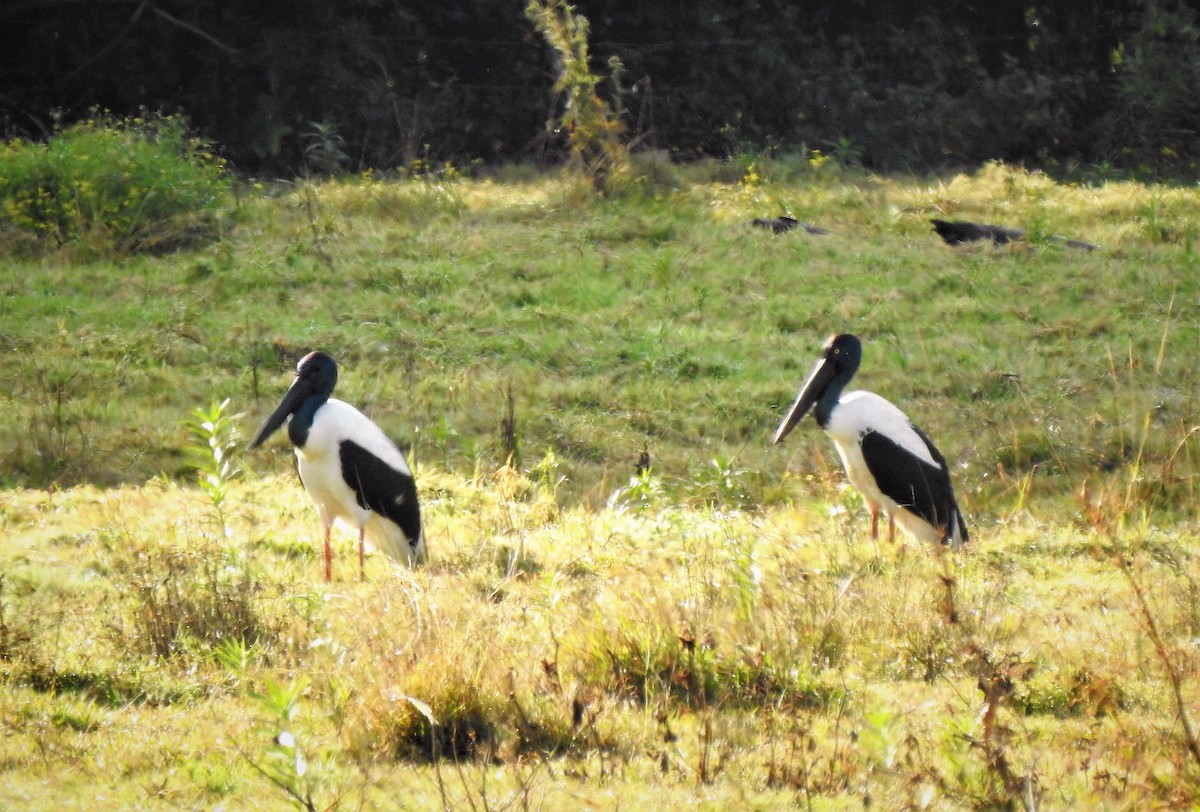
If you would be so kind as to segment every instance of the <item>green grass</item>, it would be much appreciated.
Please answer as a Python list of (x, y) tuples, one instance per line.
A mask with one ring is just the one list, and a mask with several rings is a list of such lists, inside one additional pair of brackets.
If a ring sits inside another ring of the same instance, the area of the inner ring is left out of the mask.
[[(203, 251), (116, 261), (10, 257), (3, 282), (0, 389), (0, 616), (0, 805), (24, 808), (351, 808), (566, 808), (861, 808), (1020, 808), (1031, 790), (1041, 808), (1188, 806), (1200, 794), (1200, 766), (1188, 751), (1177, 707), (1200, 707), (1196, 563), (1200, 286), (1192, 244), (1200, 192), (1132, 184), (1074, 185), (998, 165), (953, 178), (881, 178), (805, 162), (655, 168), (654, 179), (597, 202), (573, 181), (549, 177), (371, 179), (242, 192), (236, 227)], [(355, 581), (349, 534), (337, 536), (333, 585), (320, 582), (319, 527), (282, 445), (205, 464), (195, 421), (238, 412), (244, 437), (277, 402), (298, 356), (320, 346), (341, 362), (339, 390), (411, 450), (427, 520), (431, 565), (397, 575), (372, 555), (366, 584)], [(860, 384), (897, 402), (935, 438), (949, 460), (974, 539), (960, 556), (870, 541), (860, 500), (846, 488), (830, 443), (811, 422), (774, 450), (768, 438), (828, 333), (843, 329), (865, 338)], [(948, 249), (930, 232), (930, 215), (999, 222), (1101, 244), (1090, 254), (1051, 244)], [(827, 237), (759, 232), (746, 221), (785, 210), (834, 230)], [(511, 390), (520, 457), (505, 465), (502, 430)], [(655, 463), (650, 476), (630, 482), (643, 448)]]
[[(797, 436), (797, 453), (761, 454), (766, 431), (805, 373), (825, 334), (852, 329), (867, 341), (860, 383), (904, 405), (937, 439), (949, 456), (971, 465), (970, 484), (1001, 467), (1018, 477), (1033, 469), (1069, 493), (1099, 460), (1119, 461), (1149, 412), (1155, 456), (1167, 457), (1195, 414), (1196, 288), (1188, 192), (1118, 184), (1096, 187), (1061, 186), (1035, 175), (992, 167), (975, 177), (939, 182), (854, 176), (747, 184), (676, 180), (676, 188), (594, 203), (562, 181), (475, 182), (461, 180), (330, 184), (271, 198), (244, 197), (241, 228), (207, 252), (83, 265), (16, 261), (5, 288), (5, 345), (16, 358), (1, 374), (12, 401), (1, 424), (8, 475), (15, 484), (135, 482), (180, 471), (178, 415), (216, 396), (232, 398), (237, 409), (262, 414), (301, 352), (316, 345), (333, 351), (343, 365), (341, 395), (369, 409), (396, 437), (453, 471), (495, 461), (506, 390), (513, 387), (522, 449), (535, 457), (552, 448), (564, 461), (568, 491), (596, 503), (625, 478), (641, 447), (648, 446), (663, 475), (685, 478), (713, 457), (757, 457), (752, 468), (775, 482), (789, 460), (811, 460), (826, 446), (816, 431)], [(932, 213), (1022, 223), (1040, 217), (1049, 232), (1081, 236), (1105, 247), (1090, 254), (1055, 246), (949, 251), (932, 236), (926, 220)], [(746, 227), (749, 217), (784, 207), (836, 230), (827, 238), (769, 235)]]

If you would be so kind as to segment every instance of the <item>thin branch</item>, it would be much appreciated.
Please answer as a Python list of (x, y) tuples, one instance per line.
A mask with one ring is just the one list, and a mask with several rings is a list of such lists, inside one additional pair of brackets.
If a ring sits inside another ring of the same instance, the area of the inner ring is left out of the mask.
[(1166, 671), (1171, 685), (1187, 748), (1196, 764), (1200, 767), (1200, 744), (1187, 713), (1182, 688), (1183, 679), (1178, 668), (1174, 664), (1149, 607), (1146, 597), (1133, 573), (1130, 561), (1122, 557), (1120, 563), (1129, 581), (1137, 601), (1144, 625), (1156, 652)]
[(79, 65), (67, 74), (68, 79), (81, 73), (100, 60), (123, 40), (137, 23), (148, 4), (148, 0), (141, 0), (131, 16), (128, 22), (112, 40), (98, 52)]
[[(180, 19), (160, 8), (149, 4), (148, 0), (18, 0), (0, 5), (0, 19), (18, 17), (27, 14), (51, 14), (68, 11), (77, 6), (136, 6), (129, 24), (118, 35), (111, 44), (90, 60), (87, 64), (94, 62), (119, 42), (147, 8), (158, 17), (201, 38), (230, 55), (238, 55), (238, 49), (228, 45), (196, 26)], [(86, 65), (76, 70), (82, 70)]]
[(1173, 473), (1175, 462), (1178, 457), (1193, 436), (1200, 434), (1200, 425), (1191, 428), (1179, 442), (1169, 457), (1164, 463), (1162, 469), (1162, 480), (1165, 482)]
[(220, 49), (231, 55), (236, 55), (240, 52), (234, 47), (227, 45), (196, 26), (179, 19), (156, 6), (150, 6), (150, 11), (162, 19), (199, 37)]
[(118, 6), (124, 5), (131, 6), (140, 3), (140, 0), (26, 0), (22, 2), (18, 1), (5, 3), (0, 9), (0, 19), (19, 16), (30, 13), (52, 13), (75, 6), (95, 6), (99, 5)]

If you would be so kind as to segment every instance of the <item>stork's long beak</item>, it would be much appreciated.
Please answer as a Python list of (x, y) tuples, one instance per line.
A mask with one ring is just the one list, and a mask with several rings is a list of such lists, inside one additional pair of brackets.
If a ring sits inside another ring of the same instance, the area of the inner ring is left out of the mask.
[(306, 399), (311, 393), (311, 385), (304, 379), (297, 375), (274, 412), (269, 416), (248, 448), (253, 449), (259, 446), (274, 432), (287, 421), (288, 417), (296, 411), (302, 401)]
[(786, 415), (780, 423), (773, 440), (773, 444), (778, 444), (811, 409), (828, 387), (835, 374), (835, 366), (823, 357), (815, 365), (802, 386), (796, 399)]

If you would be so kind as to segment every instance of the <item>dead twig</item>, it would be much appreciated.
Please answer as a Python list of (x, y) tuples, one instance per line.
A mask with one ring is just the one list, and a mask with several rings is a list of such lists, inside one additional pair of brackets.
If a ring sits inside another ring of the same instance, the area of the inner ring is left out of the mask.
[(1127, 558), (1121, 557), (1119, 563), (1129, 582), (1136, 600), (1143, 625), (1164, 668), (1171, 686), (1177, 712), (1183, 731), (1186, 746), (1197, 766), (1200, 767), (1200, 744), (1187, 712), (1187, 706), (1182, 692), (1183, 679), (1181, 672), (1173, 660), (1152, 613), (1146, 596), (1133, 572), (1131, 563)]

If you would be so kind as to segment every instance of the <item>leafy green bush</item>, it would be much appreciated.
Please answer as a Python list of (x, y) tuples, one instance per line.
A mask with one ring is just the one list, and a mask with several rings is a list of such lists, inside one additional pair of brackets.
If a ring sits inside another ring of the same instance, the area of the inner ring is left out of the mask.
[(231, 196), (231, 180), (221, 161), (206, 143), (189, 135), (184, 121), (171, 115), (120, 119), (104, 116), (65, 128), (43, 143), (15, 140), (0, 145), (0, 233), (7, 232), (13, 245), (25, 244), (41, 250), (72, 245), (99, 256), (174, 250), (214, 238)]

